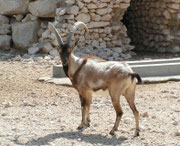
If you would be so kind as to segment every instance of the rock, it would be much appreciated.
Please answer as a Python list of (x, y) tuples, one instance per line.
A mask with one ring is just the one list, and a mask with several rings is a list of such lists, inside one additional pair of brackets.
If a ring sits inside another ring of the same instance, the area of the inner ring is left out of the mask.
[(57, 8), (56, 10), (56, 14), (57, 16), (61, 16), (65, 14), (67, 9), (65, 8)]
[(95, 22), (91, 21), (89, 25), (89, 28), (95, 28), (108, 26), (110, 23), (108, 22)]
[(125, 118), (124, 119), (124, 123), (129, 124), (132, 122), (132, 119), (127, 117)]
[(44, 43), (41, 47), (44, 53), (48, 53), (52, 50), (54, 49), (50, 43), (49, 42), (45, 42), (47, 43)]
[(20, 22), (12, 24), (12, 37), (15, 47), (22, 49), (25, 49), (31, 46), (32, 44), (37, 42), (38, 30), (39, 26), (39, 22), (37, 21), (31, 21), (24, 23), (20, 23)]
[(57, 1), (55, 0), (36, 0), (38, 1), (34, 1), (30, 3), (28, 9), (32, 14), (33, 15), (39, 17), (53, 17), (55, 16), (55, 12), (57, 7), (56, 4), (57, 6)]
[(28, 50), (28, 54), (33, 55), (39, 52), (40, 48), (38, 47), (30, 47)]
[(97, 9), (96, 12), (97, 14), (102, 15), (108, 14), (106, 13), (108, 12), (106, 8), (102, 8), (104, 9)]
[(21, 21), (23, 19), (24, 15), (20, 14), (16, 15), (13, 15), (17, 21)]
[(98, 8), (102, 8), (107, 7), (108, 4), (106, 3), (100, 3), (98, 6)]
[(67, 13), (71, 15), (77, 15), (79, 11), (79, 7), (75, 5), (71, 7), (69, 7), (71, 8), (67, 10)]
[(83, 13), (79, 14), (76, 18), (77, 21), (81, 21), (85, 23), (91, 22), (90, 21), (90, 15), (88, 14)]
[(5, 109), (6, 108), (12, 107), (12, 103), (9, 101), (7, 102), (3, 102), (2, 105), (4, 105)]
[(78, 6), (81, 10), (84, 6), (84, 3), (80, 2), (82, 1), (77, 1)]
[(178, 122), (173, 120), (172, 123), (172, 124), (176, 126), (177, 124), (178, 126)]
[(75, 0), (66, 0), (66, 4), (69, 5), (69, 6), (74, 4), (75, 2)]
[(7, 24), (2, 24), (4, 25), (0, 26), (0, 35), (4, 35), (12, 33), (11, 32), (10, 27), (11, 29), (11, 25)]
[(21, 135), (16, 138), (16, 143), (19, 144), (23, 144), (23, 145), (28, 143), (29, 139), (25, 136), (23, 135)]
[(92, 1), (90, 0), (84, 0), (85, 3), (90, 3)]
[(142, 117), (149, 117), (148, 113), (146, 112), (145, 111), (142, 115)]
[(47, 30), (43, 32), (42, 35), (42, 39), (44, 40), (50, 38), (50, 32)]
[(122, 53), (123, 49), (124, 48), (117, 47), (112, 49), (114, 50), (114, 51), (118, 53)]
[(10, 15), (19, 14), (25, 14), (27, 11), (29, 0), (0, 0), (0, 14)]
[(127, 140), (128, 138), (129, 137), (121, 136), (117, 139), (122, 140)]
[(171, 19), (171, 14), (167, 11), (169, 10), (165, 10), (163, 13), (163, 14), (166, 18), (167, 19)]
[(26, 17), (21, 21), (23, 22), (27, 22), (37, 20), (39, 18), (36, 16), (31, 15), (33, 14), (27, 14)]
[(38, 37), (42, 37), (43, 32), (45, 32), (45, 29), (41, 28), (38, 30)]
[(107, 15), (102, 16), (101, 20), (104, 21), (110, 21), (112, 17), (110, 14), (105, 14)]
[(90, 9), (96, 9), (97, 7), (97, 5), (92, 3), (91, 3), (87, 5), (87, 8)]
[(7, 35), (0, 35), (0, 49), (9, 49), (10, 47), (11, 40), (11, 36)]
[(80, 12), (81, 13), (88, 13), (89, 12), (87, 8), (85, 7), (83, 7)]
[(93, 13), (91, 14), (91, 18), (93, 21), (97, 21), (97, 22), (101, 20), (101, 16), (99, 15), (97, 15)]
[(0, 15), (0, 26), (4, 24), (9, 24), (9, 18), (3, 15)]
[(175, 132), (175, 136), (180, 136), (180, 131), (176, 131), (178, 132)]
[(51, 55), (55, 57), (60, 55), (59, 54), (57, 50), (53, 49), (54, 50), (50, 50), (49, 53)]

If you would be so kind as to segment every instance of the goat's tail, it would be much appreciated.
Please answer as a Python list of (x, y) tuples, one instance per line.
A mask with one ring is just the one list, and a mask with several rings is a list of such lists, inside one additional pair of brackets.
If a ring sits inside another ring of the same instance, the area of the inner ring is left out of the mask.
[(130, 75), (132, 80), (134, 80), (135, 77), (138, 81), (137, 83), (139, 84), (143, 84), (143, 83), (142, 79), (138, 73), (129, 73), (129, 75)]

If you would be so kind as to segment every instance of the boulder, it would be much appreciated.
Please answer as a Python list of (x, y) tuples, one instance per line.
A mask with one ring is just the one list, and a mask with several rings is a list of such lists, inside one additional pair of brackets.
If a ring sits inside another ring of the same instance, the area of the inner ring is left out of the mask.
[(49, 54), (52, 56), (57, 57), (55, 56), (59, 56), (59, 54), (57, 50), (53, 49), (54, 50), (50, 50)]
[(77, 21), (81, 21), (85, 23), (86, 23), (90, 22), (90, 15), (89, 14), (81, 13), (80, 13), (76, 18)]
[(0, 49), (9, 49), (10, 47), (11, 40), (11, 36), (7, 35), (0, 35)]
[(29, 2), (29, 0), (0, 0), (0, 14), (10, 15), (19, 14), (25, 14), (27, 11), (28, 6)]
[(34, 1), (30, 3), (28, 9), (32, 14), (33, 15), (39, 17), (55, 17), (55, 14), (57, 6), (60, 1), (63, 1), (61, 0), (36, 0), (38, 1)]
[(33, 55), (39, 52), (40, 48), (38, 47), (30, 47), (28, 50), (28, 54)]
[(12, 36), (13, 42), (16, 48), (25, 49), (31, 46), (32, 44), (37, 42), (38, 30), (39, 26), (39, 22), (37, 21), (30, 21), (25, 23), (16, 22), (18, 23), (13, 23), (12, 26)]
[(0, 26), (0, 35), (10, 34), (11, 30), (10, 32), (11, 25), (9, 24), (4, 24)]
[(3, 15), (0, 15), (0, 26), (4, 24), (9, 24), (9, 18)]

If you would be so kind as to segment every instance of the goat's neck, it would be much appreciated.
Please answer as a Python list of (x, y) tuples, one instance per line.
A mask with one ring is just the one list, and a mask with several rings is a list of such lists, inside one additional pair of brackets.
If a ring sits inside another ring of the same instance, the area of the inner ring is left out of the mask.
[(83, 59), (80, 58), (76, 56), (72, 53), (70, 55), (68, 64), (69, 68), (68, 73), (69, 77), (72, 77), (76, 71), (80, 66), (82, 62)]

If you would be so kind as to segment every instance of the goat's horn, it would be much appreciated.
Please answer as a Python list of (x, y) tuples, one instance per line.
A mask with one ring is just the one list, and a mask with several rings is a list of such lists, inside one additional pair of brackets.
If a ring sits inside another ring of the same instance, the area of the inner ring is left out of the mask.
[(82, 22), (79, 21), (75, 23), (74, 24), (67, 38), (66, 43), (69, 47), (70, 45), (71, 39), (74, 33), (77, 29), (79, 26), (84, 26), (87, 32), (88, 30), (88, 28), (86, 24)]
[(56, 36), (59, 46), (63, 46), (64, 44), (62, 39), (60, 35), (55, 27), (52, 23), (49, 23), (50, 28), (52, 29)]

